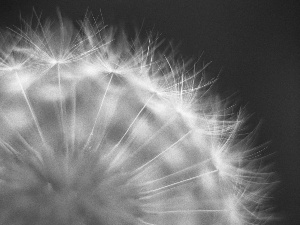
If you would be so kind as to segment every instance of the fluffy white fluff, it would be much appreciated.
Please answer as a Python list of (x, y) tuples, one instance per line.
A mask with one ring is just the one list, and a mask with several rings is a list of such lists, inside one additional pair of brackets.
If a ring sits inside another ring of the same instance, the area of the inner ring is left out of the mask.
[(157, 51), (159, 43), (152, 36), (143, 45), (137, 40), (129, 41), (124, 34), (116, 35), (115, 30), (107, 28), (101, 24), (83, 21), (79, 32), (65, 19), (56, 24), (49, 22), (33, 27), (29, 23), (22, 29), (2, 33), (0, 45), (0, 224), (13, 225), (95, 225), (142, 224), (184, 225), (205, 224), (225, 225), (230, 224), (264, 224), (270, 216), (264, 203), (270, 186), (269, 175), (259, 156), (262, 148), (252, 148), (250, 144), (251, 136), (242, 139), (238, 136), (245, 118), (241, 112), (234, 114), (232, 108), (226, 105), (209, 90), (213, 81), (204, 81), (201, 77), (203, 71), (188, 70), (183, 63), (179, 64), (169, 55)]

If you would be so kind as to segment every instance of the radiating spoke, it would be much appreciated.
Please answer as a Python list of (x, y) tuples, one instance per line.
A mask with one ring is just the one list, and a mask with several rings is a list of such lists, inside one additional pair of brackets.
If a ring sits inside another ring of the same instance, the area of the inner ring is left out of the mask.
[(43, 145), (47, 148), (48, 148), (48, 146), (45, 139), (40, 126), (38, 120), (34, 111), (32, 107), (28, 97), (26, 93), (19, 77), (18, 73), (16, 72), (15, 74), (21, 89), (23, 96), (30, 111), (31, 115), (33, 119), (39, 135), (42, 141)]

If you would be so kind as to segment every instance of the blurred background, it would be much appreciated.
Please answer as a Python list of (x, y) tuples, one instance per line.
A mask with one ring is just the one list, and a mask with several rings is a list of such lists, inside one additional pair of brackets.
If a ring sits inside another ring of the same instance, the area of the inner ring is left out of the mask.
[(196, 60), (200, 58), (199, 69), (202, 63), (212, 62), (206, 72), (216, 76), (220, 73), (217, 87), (222, 97), (227, 97), (234, 93), (240, 99), (239, 104), (246, 107), (248, 112), (252, 115), (249, 122), (255, 126), (260, 120), (262, 124), (257, 142), (261, 143), (271, 140), (267, 153), (271, 153), (270, 162), (274, 162), (274, 170), (281, 181), (274, 193), (276, 212), (285, 219), (275, 224), (300, 225), (300, 219), (300, 86), (300, 36), (299, 9), (300, 5), (297, 1), (237, 0), (58, 0), (0, 0), (0, 24), (1, 30), (15, 26), (20, 27), (20, 16), (27, 21), (33, 14), (33, 9), (44, 18), (57, 19), (57, 8), (61, 11), (62, 15), (74, 21), (83, 19), (87, 11), (91, 12), (96, 17), (103, 18), (106, 25), (120, 25), (132, 31), (136, 28), (140, 31), (141, 38), (146, 38), (148, 32), (159, 33), (161, 38), (172, 42), (184, 59), (194, 58)]

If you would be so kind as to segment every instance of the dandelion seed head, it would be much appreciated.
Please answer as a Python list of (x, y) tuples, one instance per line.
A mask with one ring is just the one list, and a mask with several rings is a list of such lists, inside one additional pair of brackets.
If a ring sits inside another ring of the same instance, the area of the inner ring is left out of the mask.
[(119, 37), (114, 30), (87, 19), (81, 23), (81, 28), (77, 32), (70, 21), (61, 19), (59, 24), (48, 22), (35, 27), (31, 24), (25, 24), (25, 29), (12, 31), (1, 37), (0, 56), (0, 123), (3, 128), (0, 132), (0, 224), (55, 224), (59, 225), (76, 224), (84, 225), (101, 224), (109, 225), (128, 224), (174, 225), (178, 224), (262, 224), (266, 222), (267, 206), (264, 201), (270, 182), (270, 174), (258, 161), (259, 149), (253, 149), (247, 145), (248, 138), (239, 141), (238, 135), (243, 119), (237, 115), (229, 115), (227, 110), (209, 89), (215, 80), (205, 81), (198, 78), (202, 73), (188, 70), (187, 65), (178, 63), (171, 57), (159, 53), (159, 42), (151, 37), (144, 44), (137, 39), (130, 42), (123, 32)]

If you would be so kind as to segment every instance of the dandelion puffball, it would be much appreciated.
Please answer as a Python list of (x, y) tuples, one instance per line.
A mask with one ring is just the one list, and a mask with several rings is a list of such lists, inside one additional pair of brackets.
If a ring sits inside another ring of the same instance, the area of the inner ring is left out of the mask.
[(268, 170), (262, 164), (259, 156), (261, 149), (250, 147), (250, 136), (243, 139), (238, 136), (245, 120), (243, 113), (234, 113), (209, 90), (213, 82), (201, 78), (203, 71), (188, 70), (183, 63), (177, 63), (173, 56), (160, 53), (157, 40), (151, 37), (143, 44), (136, 39), (131, 41), (123, 34), (117, 35), (115, 30), (106, 28), (103, 24), (84, 20), (77, 32), (70, 22), (62, 19), (58, 25), (49, 22), (33, 28), (29, 23), (22, 29), (2, 33), (0, 41), (0, 224), (13, 225), (117, 225), (121, 224), (170, 225), (221, 225), (264, 224), (269, 218), (268, 208), (265, 204), (270, 186)]

